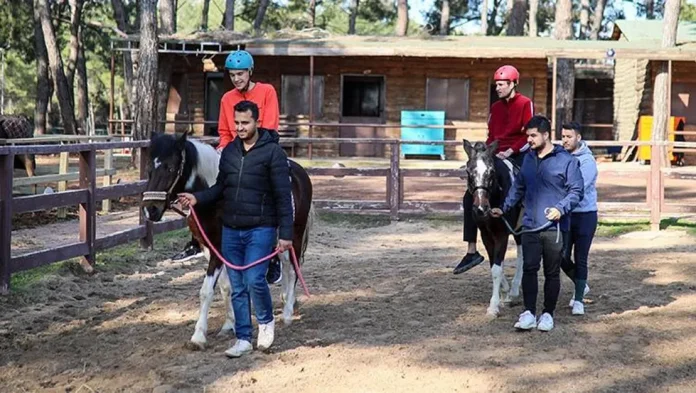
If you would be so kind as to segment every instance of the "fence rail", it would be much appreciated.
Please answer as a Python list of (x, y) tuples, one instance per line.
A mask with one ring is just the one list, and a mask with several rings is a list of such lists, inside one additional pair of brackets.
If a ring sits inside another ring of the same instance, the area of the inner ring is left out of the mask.
[[(8, 293), (11, 274), (48, 264), (78, 257), (85, 269), (90, 270), (94, 264), (96, 252), (139, 239), (141, 247), (151, 248), (154, 234), (185, 227), (185, 221), (180, 219), (156, 223), (147, 222), (141, 215), (137, 227), (96, 238), (96, 202), (139, 194), (145, 190), (147, 161), (149, 157), (149, 141), (130, 141), (126, 142), (101, 142), (54, 145), (0, 145), (0, 293)], [(349, 200), (314, 200), (318, 208), (342, 211), (371, 211), (388, 213), (393, 220), (403, 213), (455, 212), (461, 210), (460, 202), (432, 201), (404, 201), (404, 178), (409, 177), (464, 177), (463, 169), (413, 169), (401, 167), (400, 152), (401, 144), (442, 145), (460, 145), (460, 141), (414, 141), (390, 139), (332, 138), (287, 138), (294, 143), (371, 143), (389, 146), (389, 168), (306, 168), (311, 176), (363, 176), (384, 177), (387, 185), (385, 199), (381, 201)], [(606, 174), (637, 175), (648, 179), (645, 203), (604, 202), (599, 204), (601, 211), (650, 214), (652, 226), (658, 228), (663, 213), (696, 213), (696, 205), (664, 203), (664, 177), (695, 179), (696, 175), (676, 168), (661, 167), (661, 162), (666, 162), (665, 146), (677, 146), (696, 151), (696, 143), (690, 142), (586, 141), (591, 146), (653, 146), (650, 169), (612, 170), (601, 172)], [(12, 229), (12, 215), (24, 212), (64, 207), (79, 204), (79, 241), (59, 247), (12, 257), (11, 249)], [(54, 194), (12, 197), (14, 155), (20, 154), (63, 154), (74, 153), (79, 155), (79, 189), (62, 191)], [(140, 149), (140, 181), (130, 183), (98, 187), (97, 178), (96, 151), (120, 148)]]

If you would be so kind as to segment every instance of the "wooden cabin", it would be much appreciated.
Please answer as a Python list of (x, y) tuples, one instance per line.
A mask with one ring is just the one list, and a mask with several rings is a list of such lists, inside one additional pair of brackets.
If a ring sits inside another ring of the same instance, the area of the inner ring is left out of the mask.
[[(445, 131), (445, 140), (485, 139), (489, 107), (496, 98), (491, 77), (498, 66), (509, 64), (516, 66), (521, 74), (520, 91), (534, 100), (535, 112), (552, 117), (552, 81), (549, 77), (550, 58), (557, 57), (614, 60), (606, 55), (611, 48), (617, 57), (638, 58), (646, 55), (645, 48), (626, 42), (598, 41), (558, 41), (546, 38), (461, 36), (433, 37), (401, 37), (333, 36), (262, 39), (218, 37), (214, 32), (199, 36), (161, 38), (160, 60), (175, 63), (168, 107), (168, 119), (196, 123), (192, 128), (197, 135), (215, 135), (221, 95), (233, 86), (224, 73), (224, 61), (228, 52), (243, 47), (255, 56), (253, 80), (270, 83), (277, 89), (281, 111), (281, 123), (303, 124), (282, 127), (290, 134), (310, 136), (310, 127), (303, 125), (313, 120), (312, 137), (401, 138), (401, 111), (445, 111), (445, 125), (461, 126), (459, 130), (449, 129)], [(340, 145), (326, 143), (313, 145), (313, 155), (321, 157), (353, 156), (384, 157), (388, 155), (382, 147), (368, 144)], [(116, 40), (115, 50), (137, 50), (137, 37), (126, 40)], [(462, 149), (453, 146), (446, 149), (446, 159), (462, 159)], [(295, 154), (306, 155), (306, 146), (297, 146)], [(593, 91), (595, 87), (591, 85), (579, 91)], [(671, 51), (654, 51), (671, 57)], [(341, 128), (327, 124), (352, 124)], [(375, 125), (396, 125), (391, 128), (380, 128)], [(166, 129), (173, 130), (176, 125), (170, 124)], [(313, 83), (310, 95), (310, 79)]]

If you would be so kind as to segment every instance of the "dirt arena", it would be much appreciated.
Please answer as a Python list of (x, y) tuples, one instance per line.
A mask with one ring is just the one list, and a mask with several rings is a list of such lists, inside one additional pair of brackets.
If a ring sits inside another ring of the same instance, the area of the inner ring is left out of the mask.
[[(192, 333), (198, 311), (198, 293), (204, 272), (202, 260), (174, 264), (166, 258), (181, 249), (188, 237), (184, 231), (157, 237), (154, 251), (143, 252), (129, 245), (100, 255), (96, 275), (87, 277), (70, 264), (0, 300), (0, 391), (7, 392), (564, 392), (692, 392), (696, 390), (696, 246), (695, 237), (675, 229), (660, 233), (640, 232), (596, 240), (591, 256), (590, 289), (585, 317), (572, 317), (567, 306), (572, 286), (564, 279), (553, 332), (516, 332), (512, 327), (522, 307), (503, 308), (495, 321), (485, 317), (491, 289), (490, 275), (485, 264), (457, 277), (450, 273), (463, 251), (460, 226), (452, 222), (424, 221), (386, 222), (382, 219), (341, 221), (328, 217), (319, 221), (312, 237), (304, 270), (312, 296), (299, 295), (300, 304), (292, 326), (277, 325), (275, 345), (269, 353), (256, 353), (234, 361), (222, 355), (232, 340), (214, 337), (223, 317), (223, 304), (217, 292), (209, 325), (209, 347), (205, 352), (188, 350), (185, 345)], [(14, 233), (17, 249), (42, 247), (75, 235), (76, 224), (60, 223)], [(124, 214), (112, 226), (99, 222), (100, 231), (114, 230), (136, 218)], [(279, 287), (273, 287), (276, 315), (280, 314)], [(514, 247), (510, 247), (509, 260), (515, 257)]]

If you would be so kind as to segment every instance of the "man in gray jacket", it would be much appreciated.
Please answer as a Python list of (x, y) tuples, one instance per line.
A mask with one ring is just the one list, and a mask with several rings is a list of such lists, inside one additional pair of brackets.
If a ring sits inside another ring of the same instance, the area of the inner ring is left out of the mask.
[[(572, 211), (570, 229), (567, 236), (564, 256), (561, 263), (561, 268), (575, 284), (575, 294), (570, 303), (573, 315), (584, 315), (584, 296), (590, 291), (587, 284), (588, 272), (588, 255), (598, 223), (596, 182), (598, 175), (597, 165), (592, 153), (583, 140), (582, 142), (581, 126), (576, 121), (562, 125), (562, 141), (564, 148), (579, 160), (584, 184), (584, 196), (575, 209)], [(571, 257), (571, 253), (574, 258), (574, 263)]]

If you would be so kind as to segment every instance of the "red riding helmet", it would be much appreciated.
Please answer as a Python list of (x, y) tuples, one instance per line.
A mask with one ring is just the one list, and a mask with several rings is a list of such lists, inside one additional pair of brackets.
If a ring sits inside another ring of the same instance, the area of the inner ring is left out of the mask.
[(505, 65), (496, 70), (494, 77), (494, 81), (511, 81), (515, 83), (519, 82), (520, 75), (517, 69), (510, 65)]

